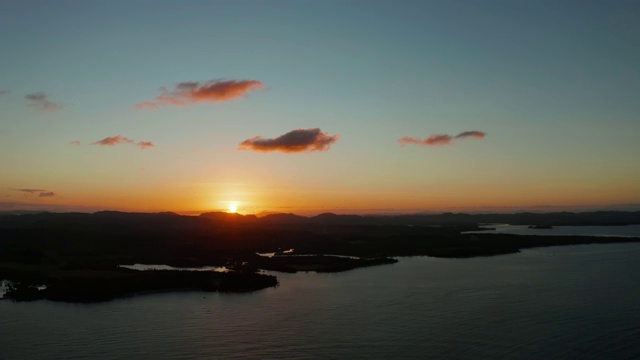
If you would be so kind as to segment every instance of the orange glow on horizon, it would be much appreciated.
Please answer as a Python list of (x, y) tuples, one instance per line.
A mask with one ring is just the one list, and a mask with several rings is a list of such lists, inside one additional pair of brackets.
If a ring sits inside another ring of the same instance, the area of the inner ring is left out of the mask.
[(332, 184), (306, 184), (297, 187), (288, 182), (283, 185), (270, 183), (266, 180), (259, 182), (249, 178), (244, 181), (217, 183), (202, 182), (176, 190), (163, 184), (157, 184), (141, 189), (131, 186), (98, 193), (93, 192), (86, 185), (64, 186), (54, 184), (50, 187), (56, 193), (54, 197), (27, 196), (14, 190), (10, 194), (14, 202), (0, 209), (32, 209), (63, 212), (70, 211), (92, 212), (106, 210), (137, 212), (149, 212), (170, 211), (182, 214), (196, 214), (215, 211), (243, 214), (290, 213), (307, 216), (327, 212), (346, 214), (438, 212), (460, 212), (481, 211), (498, 212), (529, 211), (583, 211), (627, 204), (632, 205), (640, 203), (638, 197), (629, 197), (628, 193), (638, 193), (638, 185), (634, 182), (605, 183), (596, 185), (573, 183), (569, 186), (566, 182), (532, 184), (528, 182), (497, 184), (481, 179), (475, 181), (475, 189), (467, 190), (463, 184), (453, 183), (436, 185), (427, 189), (409, 184), (403, 189), (388, 188), (373, 190), (362, 186), (358, 188)]

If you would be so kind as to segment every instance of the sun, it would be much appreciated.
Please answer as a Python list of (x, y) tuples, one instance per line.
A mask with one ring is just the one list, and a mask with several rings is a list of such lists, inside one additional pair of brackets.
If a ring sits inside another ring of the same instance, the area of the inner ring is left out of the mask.
[(238, 203), (236, 202), (230, 202), (229, 205), (229, 212), (232, 213), (236, 213), (237, 211)]

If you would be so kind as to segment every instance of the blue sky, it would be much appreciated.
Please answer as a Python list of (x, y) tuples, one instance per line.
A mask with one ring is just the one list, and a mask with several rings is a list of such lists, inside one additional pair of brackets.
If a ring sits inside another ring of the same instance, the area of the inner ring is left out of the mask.
[[(9, 91), (0, 97), (0, 165), (7, 173), (0, 181), (0, 193), (6, 203), (36, 206), (89, 207), (147, 211), (224, 208), (224, 202), (239, 201), (244, 212), (269, 211), (282, 208), (294, 211), (395, 209), (405, 211), (453, 208), (562, 206), (589, 207), (640, 203), (640, 168), (637, 164), (640, 128), (640, 5), (630, 1), (70, 1), (4, 1), (0, 3), (0, 90)], [(235, 100), (146, 110), (135, 110), (135, 104), (155, 99), (161, 90), (189, 80), (201, 83), (218, 80), (258, 80), (266, 87)], [(328, 151), (299, 153), (238, 151), (238, 143), (259, 135), (273, 139), (294, 129), (316, 129), (341, 136)], [(485, 138), (457, 140), (445, 146), (399, 145), (397, 140), (405, 136), (423, 140), (434, 134), (454, 135), (466, 131), (482, 131)], [(90, 143), (115, 135), (156, 144), (154, 148), (142, 150), (132, 146), (94, 147)], [(61, 109), (41, 112), (30, 106), (24, 95), (42, 93)], [(41, 199), (15, 189), (40, 189), (56, 192), (54, 197)]]

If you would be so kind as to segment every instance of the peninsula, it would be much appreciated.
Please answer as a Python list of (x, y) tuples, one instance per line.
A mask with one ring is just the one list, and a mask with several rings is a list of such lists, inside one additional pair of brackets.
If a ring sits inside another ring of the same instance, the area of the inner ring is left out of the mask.
[[(277, 214), (260, 217), (230, 213), (206, 213), (199, 216), (186, 216), (173, 213), (142, 213), (99, 212), (95, 213), (68, 213), (0, 214), (0, 280), (11, 281), (5, 298), (20, 300), (46, 299), (56, 301), (83, 302), (103, 301), (150, 292), (175, 291), (206, 291), (235, 292), (254, 291), (278, 285), (276, 276), (264, 274), (263, 270), (286, 272), (308, 271), (329, 272), (344, 271), (360, 267), (394, 263), (399, 256), (469, 257), (516, 253), (522, 249), (533, 247), (601, 243), (640, 242), (640, 238), (572, 236), (531, 236), (481, 233), (467, 234), (462, 232), (482, 229), (480, 224), (492, 222), (539, 225), (607, 225), (640, 224), (640, 212), (617, 212), (480, 215), (461, 214), (373, 216), (323, 214), (313, 217), (304, 217), (291, 214)], [(204, 266), (222, 266), (229, 272), (164, 270), (140, 271), (121, 267), (132, 264), (160, 264), (178, 267), (196, 268)]]

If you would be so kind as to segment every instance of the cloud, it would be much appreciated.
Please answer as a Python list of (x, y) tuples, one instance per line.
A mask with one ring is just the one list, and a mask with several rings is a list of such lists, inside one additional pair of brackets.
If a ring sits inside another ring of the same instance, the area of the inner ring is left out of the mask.
[(146, 141), (141, 141), (137, 143), (136, 142), (136, 146), (140, 147), (141, 149), (145, 149), (150, 147), (154, 147), (156, 145), (152, 142)]
[(78, 146), (82, 144), (81, 143), (79, 140), (73, 140), (75, 141), (71, 141), (70, 144)]
[(31, 194), (41, 192), (45, 192), (48, 190), (40, 189), (23, 188), (21, 189), (15, 189), (18, 191), (22, 192), (26, 194)]
[(326, 151), (339, 139), (339, 135), (335, 135), (329, 136), (328, 133), (322, 133), (319, 128), (314, 128), (310, 129), (299, 129), (293, 130), (276, 138), (271, 139), (267, 139), (261, 136), (257, 136), (246, 140), (239, 144), (239, 150), (252, 150), (262, 152), (279, 151), (289, 153), (319, 151)]
[(452, 139), (451, 135), (446, 135), (434, 134), (423, 140), (418, 139), (413, 137), (406, 136), (399, 139), (398, 142), (403, 145), (410, 144), (414, 144), (426, 146), (445, 145), (451, 143)]
[(446, 145), (451, 144), (453, 140), (470, 138), (481, 139), (485, 137), (486, 133), (479, 131), (466, 131), (462, 132), (455, 136), (444, 134), (434, 134), (423, 140), (408, 136), (402, 137), (398, 141), (401, 145), (414, 144), (424, 146), (433, 146)]
[(152, 142), (148, 141), (140, 141), (136, 143), (135, 141), (125, 136), (117, 135), (118, 136), (107, 137), (101, 140), (96, 141), (90, 144), (92, 145), (109, 146), (113, 146), (121, 144), (131, 144), (140, 147), (141, 149), (145, 149), (150, 147), (154, 147), (156, 145)]
[(264, 89), (264, 84), (256, 80), (232, 80), (224, 81), (218, 80), (200, 84), (199, 82), (187, 82), (179, 83), (172, 91), (164, 87), (161, 89), (162, 93), (153, 100), (139, 103), (134, 106), (138, 109), (155, 109), (161, 106), (183, 106), (195, 104), (201, 102), (209, 102), (213, 103), (233, 100), (243, 97), (249, 92), (261, 89)]
[(471, 138), (481, 139), (485, 137), (486, 135), (486, 133), (479, 131), (466, 131), (454, 136), (458, 139), (463, 138), (473, 137)]
[(16, 189), (16, 190), (21, 192), (26, 196), (30, 196), (39, 193), (37, 197), (53, 197), (57, 195), (54, 192), (43, 189), (22, 188), (20, 189)]
[(120, 144), (134, 143), (132, 142), (134, 141), (124, 136), (118, 135), (117, 136), (109, 137), (104, 138), (104, 139), (93, 142), (91, 145), (112, 146)]
[(10, 93), (10, 91), (8, 90), (0, 90), (0, 96), (2, 96)]
[(25, 98), (30, 102), (26, 105), (39, 111), (47, 112), (51, 112), (59, 110), (63, 108), (63, 105), (52, 102), (47, 99), (47, 95), (43, 92), (37, 92), (39, 93), (29, 94), (25, 95)]

